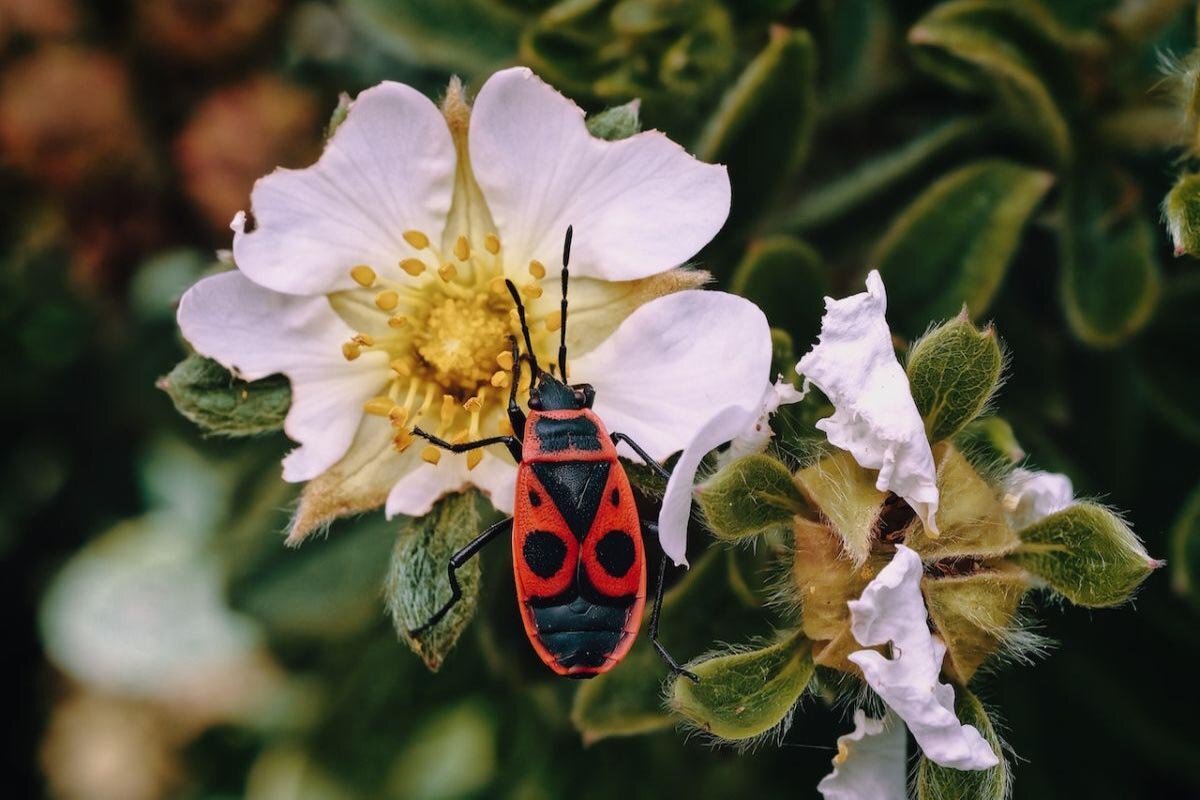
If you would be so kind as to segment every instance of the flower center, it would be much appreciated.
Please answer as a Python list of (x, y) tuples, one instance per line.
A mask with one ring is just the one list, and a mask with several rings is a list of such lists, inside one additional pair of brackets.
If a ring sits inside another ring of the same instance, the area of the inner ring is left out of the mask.
[[(422, 231), (406, 231), (402, 237), (413, 250), (392, 267), (378, 271), (370, 265), (357, 265), (349, 273), (359, 288), (331, 295), (330, 302), (346, 321), (360, 332), (342, 346), (343, 357), (352, 361), (371, 351), (386, 353), (389, 372), (386, 393), (371, 399), (363, 406), (366, 413), (388, 418), (395, 432), (393, 443), (398, 452), (412, 444), (414, 425), (457, 444), (496, 433), (512, 434), (505, 411), (513, 378), (512, 336), (520, 337), (519, 319), (507, 288), (500, 239), (489, 233), (477, 247), (466, 236), (458, 236), (448, 253), (442, 253)], [(531, 338), (541, 360), (549, 361), (559, 320), (554, 314), (542, 320), (530, 320)], [(546, 268), (534, 260), (527, 265), (529, 280), (515, 281), (526, 305), (542, 295)], [(531, 374), (523, 369), (517, 398), (527, 400)], [(431, 445), (422, 450), (422, 458), (436, 465), (442, 452)], [(482, 450), (467, 453), (468, 468), (474, 468), (482, 458)]]

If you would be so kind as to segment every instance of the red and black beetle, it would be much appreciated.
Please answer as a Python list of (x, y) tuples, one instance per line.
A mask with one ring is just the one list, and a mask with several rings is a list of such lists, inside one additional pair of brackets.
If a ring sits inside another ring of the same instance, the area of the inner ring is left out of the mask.
[[(590, 678), (610, 670), (628, 652), (638, 633), (647, 596), (644, 533), (658, 531), (655, 522), (640, 520), (627, 476), (617, 454), (616, 443), (624, 441), (652, 468), (665, 478), (670, 475), (626, 434), (609, 433), (593, 410), (594, 390), (590, 385), (567, 383), (566, 340), (568, 268), (572, 231), (568, 226), (563, 253), (560, 341), (558, 360), (560, 378), (540, 368), (532, 348), (523, 303), (512, 281), (505, 281), (517, 307), (527, 353), (522, 357), (515, 336), (511, 340), (514, 369), (507, 412), (514, 434), (452, 444), (416, 427), (413, 432), (439, 447), (457, 453), (504, 443), (518, 463), (514, 516), (493, 525), (452, 556), (447, 567), (452, 596), (427, 622), (409, 633), (415, 637), (442, 619), (462, 596), (455, 571), (501, 533), (511, 531), (517, 600), (528, 637), (540, 659), (556, 673), (575, 678)], [(697, 679), (679, 666), (657, 639), (667, 559), (663, 556), (648, 630), (653, 644), (672, 672)], [(528, 417), (515, 400), (522, 360), (528, 360), (532, 373)]]

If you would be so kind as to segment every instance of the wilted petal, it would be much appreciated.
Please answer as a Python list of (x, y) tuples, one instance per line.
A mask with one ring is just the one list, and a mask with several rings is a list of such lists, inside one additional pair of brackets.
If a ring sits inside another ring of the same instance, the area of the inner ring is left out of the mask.
[(242, 378), (251, 381), (281, 372), (291, 380), (292, 402), (283, 427), (288, 436), (300, 445), (284, 459), (284, 479), (292, 482), (310, 480), (334, 465), (347, 451), (363, 417), (363, 403), (379, 392), (388, 379), (386, 354), (369, 351), (350, 363), (341, 354), (341, 345), (355, 334), (333, 310), (325, 297), (298, 297), (281, 294), (257, 285), (236, 270), (208, 277), (191, 288), (181, 300), (177, 318), (184, 336), (200, 354), (213, 358)]
[(929, 632), (927, 613), (920, 587), (923, 569), (920, 557), (905, 545), (898, 545), (895, 557), (868, 585), (859, 599), (848, 603), (852, 619), (851, 630), (855, 639), (867, 648), (891, 643), (895, 657), (890, 660), (874, 650), (861, 650), (849, 655), (849, 660), (861, 668), (867, 682), (908, 726), (926, 757), (943, 766), (964, 770), (986, 769), (999, 764), (997, 756), (976, 728), (961, 724), (954, 713), (954, 688), (940, 681), (940, 669), (946, 649), (944, 643)]
[(1066, 508), (1073, 502), (1073, 486), (1070, 478), (1062, 474), (1016, 468), (1009, 475), (1004, 487), (1003, 503), (1010, 526), (1017, 531), (1035, 523), (1044, 517)]
[(882, 491), (892, 491), (906, 501), (932, 533), (937, 533), (935, 517), (939, 500), (932, 452), (905, 373), (896, 358), (886, 318), (886, 293), (878, 272), (873, 270), (866, 279), (867, 291), (841, 300), (826, 298), (826, 309), (818, 344), (798, 362), (797, 372), (821, 389), (834, 405), (835, 414), (816, 423), (833, 445), (850, 452), (862, 467), (879, 471), (876, 487)]
[(497, 225), (507, 254), (521, 263), (535, 258), (548, 266), (560, 263), (564, 232), (572, 224), (575, 230), (571, 269), (582, 276), (618, 280), (640, 278), (678, 266), (698, 252), (721, 228), (729, 212), (730, 186), (725, 167), (700, 163), (659, 131), (644, 132), (614, 143), (595, 138), (586, 129), (583, 110), (523, 67), (496, 72), (480, 89), (472, 113), (468, 141), (473, 170)]
[(361, 263), (380, 271), (392, 268), (413, 249), (401, 237), (406, 230), (420, 230), (436, 241), (440, 238), (451, 203), (456, 154), (445, 120), (434, 104), (412, 87), (386, 81), (359, 94), (317, 163), (303, 170), (279, 169), (256, 182), (251, 197), (252, 217), (235, 217), (233, 253), (240, 269), (257, 284), (290, 294), (321, 294), (354, 287), (348, 270)]
[(838, 738), (838, 752), (833, 761), (835, 769), (816, 786), (826, 800), (907, 800), (906, 773), (906, 746), (905, 725), (893, 715), (878, 720), (867, 717), (863, 710), (857, 709), (854, 715), (854, 730)]

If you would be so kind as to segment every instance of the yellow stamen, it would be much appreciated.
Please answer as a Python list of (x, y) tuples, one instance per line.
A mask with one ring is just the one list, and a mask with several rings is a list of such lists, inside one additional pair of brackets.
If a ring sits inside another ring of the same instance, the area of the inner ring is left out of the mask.
[(402, 406), (397, 405), (392, 408), (388, 414), (389, 421), (392, 426), (398, 430), (402, 429), (407, 430), (405, 426), (408, 420), (408, 409)]
[(414, 277), (418, 276), (423, 273), (426, 268), (426, 264), (419, 259), (413, 258), (406, 258), (399, 262), (400, 268), (408, 274)]
[(372, 347), (375, 343), (373, 337), (365, 333), (358, 333), (352, 338), (351, 342), (367, 347)]
[(429, 243), (429, 238), (423, 232), (416, 230), (407, 230), (402, 235), (406, 242), (413, 247), (419, 250), (428, 247)]
[(359, 345), (353, 342), (348, 342), (342, 345), (342, 352), (345, 359), (351, 361), (355, 360), (361, 355), (361, 351)]
[(509, 310), (509, 314), (511, 323), (515, 326), (520, 324), (520, 316), (518, 310), (514, 308)]
[(388, 326), (392, 328), (402, 328), (407, 322), (407, 318), (399, 314), (388, 318)]
[(399, 300), (399, 296), (397, 292), (392, 290), (386, 290), (378, 294), (375, 298), (375, 303), (377, 307), (384, 311), (391, 311), (397, 307)]
[(435, 446), (429, 445), (424, 448), (421, 454), (421, 458), (426, 462), (433, 465), (437, 465), (439, 463), (441, 456), (441, 451)]
[(489, 284), (490, 291), (496, 294), (501, 295), (505, 294), (507, 290), (505, 278), (499, 275), (498, 277), (492, 278)]
[(530, 298), (535, 299), (540, 298), (543, 294), (543, 289), (539, 284), (531, 283), (523, 287), (522, 291)]
[(498, 237), (492, 233), (488, 233), (485, 238), (485, 247), (489, 253), (494, 255), (499, 253), (501, 247), (501, 243)]
[(393, 446), (398, 453), (404, 453), (411, 445), (415, 438), (409, 430), (400, 430), (393, 439)]
[(501, 369), (508, 371), (512, 370), (514, 366), (514, 360), (511, 351), (506, 350), (497, 355), (496, 360)]
[(412, 375), (413, 369), (410, 363), (403, 359), (394, 359), (389, 363), (390, 368), (399, 375), (408, 377)]
[(394, 401), (390, 397), (384, 396), (377, 396), (367, 401), (363, 407), (365, 413), (380, 417), (388, 416), (395, 405)]
[(458, 404), (454, 396), (445, 393), (442, 398), (442, 406), (440, 412), (440, 426), (439, 430), (444, 430), (450, 426), (458, 410)]
[(478, 396), (473, 396), (466, 401), (463, 405), (464, 410), (473, 414), (479, 411), (482, 407), (482, 399)]
[(540, 280), (546, 276), (546, 268), (539, 260), (531, 260), (529, 263), (528, 270), (531, 275), (536, 279)]
[(490, 380), (491, 385), (498, 388), (507, 388), (511, 383), (511, 378), (509, 373), (504, 371), (498, 371), (493, 374)]
[(460, 261), (466, 261), (470, 256), (470, 245), (469, 241), (465, 235), (459, 235), (453, 247), (453, 251), (456, 258)]
[(354, 281), (364, 288), (369, 287), (373, 285), (377, 277), (375, 272), (370, 266), (364, 265), (359, 265), (354, 267), (350, 271), (350, 275)]
[(466, 460), (468, 471), (473, 470), (482, 460), (484, 454), (482, 449), (468, 451)]
[(443, 281), (448, 282), (454, 279), (458, 275), (457, 267), (452, 263), (447, 262), (438, 268), (438, 275)]
[(545, 323), (547, 330), (552, 331), (550, 332), (556, 331), (561, 327), (561, 312), (553, 312), (546, 317)]

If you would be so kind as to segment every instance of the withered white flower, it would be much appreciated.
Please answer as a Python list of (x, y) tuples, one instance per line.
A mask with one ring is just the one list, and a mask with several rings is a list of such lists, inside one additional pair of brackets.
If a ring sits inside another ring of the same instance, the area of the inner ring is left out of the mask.
[(1063, 474), (1016, 468), (1008, 476), (1003, 488), (1002, 500), (1009, 524), (1016, 531), (1033, 524), (1043, 518), (1067, 507), (1073, 503), (1073, 486), (1070, 478)]
[(854, 713), (854, 730), (838, 738), (838, 751), (833, 760), (834, 768), (817, 786), (825, 800), (907, 800), (906, 777), (906, 744), (905, 725), (891, 713), (882, 719), (872, 719), (860, 708)]
[(734, 295), (695, 290), (708, 276), (677, 269), (717, 233), (729, 212), (730, 188), (725, 168), (701, 163), (657, 131), (610, 143), (589, 135), (582, 110), (524, 68), (500, 71), (481, 87), (472, 108), (454, 82), (440, 109), (410, 86), (387, 82), (359, 94), (317, 163), (304, 170), (278, 170), (255, 184), (251, 210), (233, 220), (236, 270), (205, 279), (184, 296), (179, 313), (180, 328), (194, 347), (249, 380), (280, 372), (291, 379), (293, 398), (284, 431), (300, 445), (284, 459), (285, 480), (308, 481), (288, 540), (293, 544), (333, 517), (386, 505), (387, 514), (421, 515), (443, 494), (474, 484), (501, 510), (512, 510), (515, 468), (506, 455), (477, 451), (456, 455), (412, 444), (414, 425), (456, 442), (509, 431), (503, 409), (514, 368), (507, 338), (519, 330), (504, 278), (517, 284), (530, 312), (533, 346), (542, 363), (552, 363), (558, 345), (560, 260), (566, 227), (574, 225), (568, 333), (571, 379), (596, 386), (596, 411), (613, 429), (628, 433), (657, 459), (683, 448), (714, 408), (757, 402), (765, 365), (742, 354), (746, 339), (760, 336), (762, 312)]
[(904, 545), (897, 545), (895, 557), (866, 587), (859, 599), (849, 602), (852, 635), (866, 648), (891, 644), (894, 657), (888, 658), (874, 650), (866, 649), (849, 654), (849, 659), (861, 669), (867, 682), (894, 713), (903, 719), (927, 758), (943, 766), (964, 770), (988, 769), (1000, 763), (991, 747), (975, 727), (961, 724), (954, 711), (954, 688), (940, 680), (941, 665), (946, 651), (944, 642), (929, 631), (926, 609), (920, 587), (923, 569), (919, 554)]
[(897, 361), (890, 331), (885, 317), (887, 298), (879, 272), (872, 270), (866, 280), (867, 291), (839, 300), (828, 298), (818, 343), (797, 363), (797, 372), (823, 392), (834, 405), (835, 414), (816, 423), (833, 445), (850, 452), (861, 467), (880, 471), (876, 483), (878, 490), (894, 492), (910, 505), (932, 535), (937, 533), (935, 518), (939, 500), (933, 456), (921, 417), (916, 407), (904, 369)]

